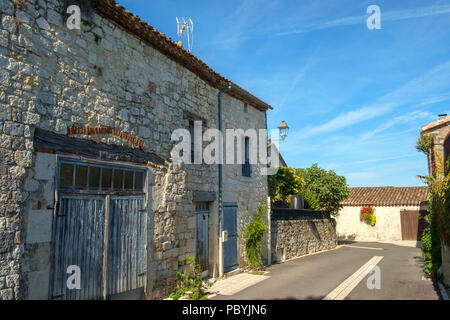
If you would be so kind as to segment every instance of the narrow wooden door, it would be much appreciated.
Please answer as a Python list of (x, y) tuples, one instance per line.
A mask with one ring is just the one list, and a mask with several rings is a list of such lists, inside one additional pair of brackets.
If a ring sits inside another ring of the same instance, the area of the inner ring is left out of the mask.
[(402, 236), (402, 240), (419, 240), (419, 211), (412, 211), (404, 210), (400, 212), (401, 216), (401, 224)]
[(237, 255), (237, 204), (233, 203), (224, 203), (223, 214), (223, 229), (228, 231), (228, 240), (223, 243), (224, 265), (224, 272), (226, 273), (232, 271), (237, 268), (238, 264)]
[(209, 264), (209, 202), (200, 202), (196, 204), (196, 263), (200, 265), (203, 272), (207, 275)]

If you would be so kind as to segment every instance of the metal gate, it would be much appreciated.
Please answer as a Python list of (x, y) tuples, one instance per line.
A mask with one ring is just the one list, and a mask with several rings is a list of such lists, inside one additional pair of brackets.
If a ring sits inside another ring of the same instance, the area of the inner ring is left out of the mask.
[(205, 276), (207, 276), (209, 264), (209, 202), (197, 202), (196, 205), (196, 263), (200, 265)]
[(411, 240), (420, 241), (424, 230), (426, 227), (426, 223), (423, 217), (428, 212), (424, 211), (418, 211), (402, 210), (400, 213), (401, 218), (401, 222), (402, 240)]
[(223, 214), (223, 229), (228, 231), (228, 240), (223, 243), (224, 265), (224, 271), (225, 273), (235, 270), (238, 264), (237, 255), (237, 203), (224, 203)]

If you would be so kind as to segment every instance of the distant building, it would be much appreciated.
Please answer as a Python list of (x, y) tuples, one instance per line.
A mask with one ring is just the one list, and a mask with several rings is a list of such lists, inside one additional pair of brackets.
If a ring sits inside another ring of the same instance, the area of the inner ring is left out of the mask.
[[(339, 239), (344, 240), (373, 241), (377, 241), (420, 240), (424, 227), (423, 220), (418, 216), (426, 214), (427, 206), (427, 187), (357, 187), (355, 188), (349, 188), (349, 197), (342, 202), (343, 208), (340, 210), (337, 219), (337, 234)], [(360, 212), (361, 208), (369, 205), (375, 208), (376, 223), (374, 227), (360, 221)]]
[[(436, 170), (440, 160), (448, 161), (450, 156), (450, 116), (445, 116), (436, 121), (433, 122), (426, 125), (421, 128), (421, 135), (427, 135), (432, 137), (432, 143), (431, 150), (428, 155), (428, 163), (429, 175), (437, 171)], [(450, 247), (446, 246), (441, 240), (442, 256), (442, 268), (446, 281), (450, 286)]]
[(272, 150), (276, 150), (274, 151), (277, 152), (279, 156), (279, 162), (280, 166), (285, 167), (287, 167), (287, 165), (284, 159), (278, 149), (274, 143), (272, 143), (271, 139), (269, 139), (268, 144), (268, 156), (270, 157)]
[(435, 158), (439, 155), (444, 161), (447, 161), (450, 155), (450, 116), (447, 116), (426, 125), (421, 128), (421, 135), (427, 135), (432, 137), (432, 145), (431, 150), (428, 156), (428, 166), (430, 174), (435, 171), (438, 159)]

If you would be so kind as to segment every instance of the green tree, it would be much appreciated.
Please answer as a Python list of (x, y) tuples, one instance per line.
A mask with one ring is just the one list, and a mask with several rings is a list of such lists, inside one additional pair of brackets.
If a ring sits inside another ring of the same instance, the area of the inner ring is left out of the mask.
[(269, 194), (272, 202), (281, 202), (285, 204), (288, 204), (290, 194), (291, 195), (297, 195), (304, 184), (303, 180), (295, 174), (295, 169), (287, 167), (279, 167), (277, 174), (268, 176)]
[(432, 137), (427, 135), (423, 135), (419, 137), (416, 143), (416, 149), (426, 154), (427, 155), (430, 153), (433, 141), (432, 142)]
[(342, 207), (341, 203), (349, 194), (345, 177), (337, 175), (333, 170), (327, 171), (324, 169), (319, 168), (317, 164), (313, 164), (310, 168), (303, 169), (296, 169), (296, 173), (305, 183), (304, 187), (300, 190), (300, 194), (305, 196), (309, 193), (313, 194), (317, 200), (321, 210), (329, 211), (331, 215), (336, 216)]

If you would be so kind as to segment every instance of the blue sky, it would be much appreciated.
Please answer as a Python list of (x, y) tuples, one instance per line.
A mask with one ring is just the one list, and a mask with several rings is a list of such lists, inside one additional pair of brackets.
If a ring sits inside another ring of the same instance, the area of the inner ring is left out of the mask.
[[(268, 129), (275, 128), (284, 119), (291, 128), (288, 138), (279, 147), (288, 165), (292, 167), (307, 167), (314, 163), (345, 176), (349, 186), (406, 186), (423, 185), (416, 175), (427, 175), (426, 158), (414, 148), (421, 126), (437, 119), (439, 113), (450, 113), (450, 1), (410, 0), (369, 1), (355, 0), (323, 0), (293, 1), (259, 0), (221, 1), (119, 0), (118, 2), (163, 33), (177, 41), (175, 17), (191, 17), (195, 24), (193, 53), (215, 70), (275, 107), (268, 114)], [(369, 30), (366, 25), (368, 5), (377, 4), (381, 10), (381, 30)]]

